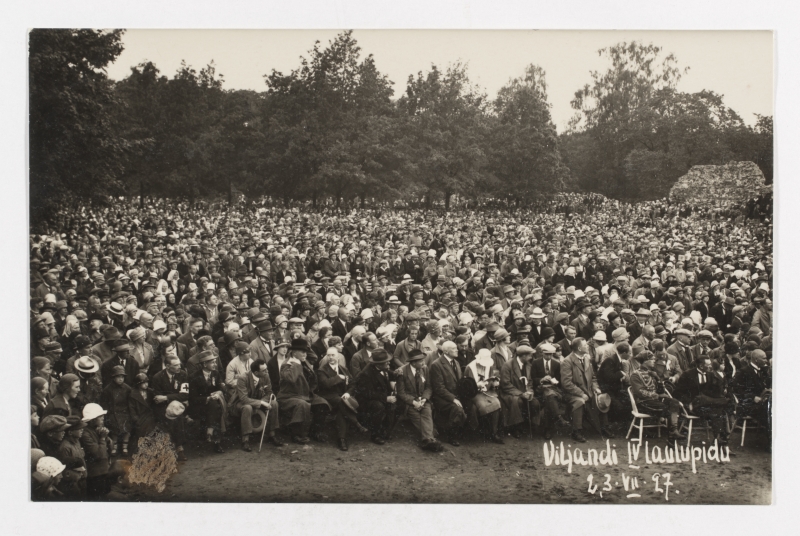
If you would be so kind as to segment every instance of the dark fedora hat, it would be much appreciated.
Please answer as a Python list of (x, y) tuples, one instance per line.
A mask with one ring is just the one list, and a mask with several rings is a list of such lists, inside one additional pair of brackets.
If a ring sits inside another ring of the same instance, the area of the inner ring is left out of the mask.
[(385, 349), (380, 348), (375, 350), (370, 357), (370, 362), (378, 364), (390, 362), (391, 357)]
[[(423, 352), (418, 349), (415, 349), (410, 352), (408, 357), (407, 360), (408, 363), (425, 359), (426, 356)], [(374, 354), (373, 352), (373, 356), (374, 358)]]
[(309, 351), (309, 347), (308, 343), (305, 339), (301, 338), (296, 338), (291, 341), (290, 351), (302, 351), (307, 352)]

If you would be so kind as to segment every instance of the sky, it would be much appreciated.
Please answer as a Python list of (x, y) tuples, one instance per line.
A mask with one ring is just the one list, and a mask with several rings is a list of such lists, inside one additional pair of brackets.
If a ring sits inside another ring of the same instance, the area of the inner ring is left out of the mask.
[[(661, 47), (664, 55), (673, 53), (681, 67), (691, 67), (678, 84), (678, 90), (689, 92), (707, 89), (723, 95), (725, 104), (736, 111), (748, 125), (755, 124), (755, 114), (773, 115), (773, 34), (769, 31), (532, 31), (510, 30), (356, 30), (353, 34), (362, 50), (362, 55), (373, 54), (378, 69), (394, 82), (395, 98), (403, 93), (409, 75), (428, 71), (433, 63), (443, 68), (456, 61), (467, 62), (470, 80), (480, 86), (492, 97), (512, 78), (522, 76), (527, 65), (533, 63), (545, 69), (553, 121), (559, 132), (563, 132), (574, 112), (570, 104), (576, 90), (591, 82), (590, 71), (603, 71), (611, 64), (596, 51), (623, 41), (636, 40)], [(300, 56), (306, 56), (317, 40), (326, 46), (341, 30), (134, 30), (127, 30), (123, 37), (124, 51), (108, 69), (109, 76), (116, 81), (126, 77), (132, 67), (144, 61), (152, 61), (164, 75), (172, 77), (183, 59), (198, 70), (213, 60), (219, 73), (224, 75), (224, 89), (266, 90), (263, 76), (273, 69), (287, 73), (300, 65)]]

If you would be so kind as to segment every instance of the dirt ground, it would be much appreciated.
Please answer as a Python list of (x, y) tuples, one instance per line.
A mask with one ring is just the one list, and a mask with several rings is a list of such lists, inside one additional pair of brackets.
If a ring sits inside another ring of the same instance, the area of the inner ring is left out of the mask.
[[(328, 443), (314, 443), (304, 446), (292, 444), (279, 448), (265, 444), (261, 453), (242, 451), (233, 437), (224, 440), (225, 454), (214, 454), (208, 444), (193, 440), (187, 447), (188, 461), (179, 463), (179, 472), (171, 477), (164, 492), (158, 494), (153, 490), (131, 490), (130, 499), (152, 501), (206, 502), (323, 502), (346, 503), (439, 503), (684, 504), (770, 504), (771, 498), (772, 463), (770, 454), (764, 452), (763, 437), (748, 431), (745, 448), (739, 447), (740, 435), (732, 436), (730, 463), (697, 463), (697, 474), (692, 474), (691, 464), (646, 464), (641, 453), (637, 469), (628, 468), (625, 429), (613, 440), (619, 459), (618, 465), (610, 467), (574, 466), (570, 475), (565, 466), (545, 465), (542, 436), (534, 431), (534, 439), (506, 437), (505, 445), (485, 443), (478, 436), (467, 436), (459, 448), (447, 445), (443, 453), (425, 452), (416, 446), (416, 435), (410, 423), (402, 422), (396, 428), (393, 439), (383, 446), (372, 444), (367, 436), (351, 432), (349, 452), (339, 451), (332, 437)], [(656, 491), (652, 474), (670, 472), (669, 496)], [(605, 449), (605, 444), (599, 436), (587, 434), (589, 442), (580, 446), (584, 451), (588, 448)], [(623, 473), (628, 477), (637, 477), (641, 489), (624, 491)], [(565, 430), (552, 439), (557, 447), (562, 441), (575, 447)], [(649, 445), (667, 446), (666, 439), (648, 438)], [(590, 472), (597, 489), (594, 494), (588, 493)], [(703, 436), (702, 432), (693, 437), (693, 446), (699, 446)], [(600, 494), (607, 479), (612, 490)], [(627, 494), (635, 491), (642, 496), (628, 499)]]

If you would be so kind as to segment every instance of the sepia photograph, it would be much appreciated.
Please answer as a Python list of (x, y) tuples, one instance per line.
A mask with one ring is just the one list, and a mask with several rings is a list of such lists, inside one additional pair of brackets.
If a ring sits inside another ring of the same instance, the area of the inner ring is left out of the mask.
[(661, 505), (772, 505), (773, 493), (774, 112), (775, 34), (772, 30), (679, 30), (101, 29), (34, 26), (27, 31), (27, 282), (30, 374), (29, 395), (30, 436), (11, 435), (6, 441), (30, 441), (30, 502)]

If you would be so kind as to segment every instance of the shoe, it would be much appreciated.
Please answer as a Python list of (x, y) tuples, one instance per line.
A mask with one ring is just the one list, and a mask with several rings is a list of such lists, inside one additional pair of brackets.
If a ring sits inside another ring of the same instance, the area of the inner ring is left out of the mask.
[(247, 452), (252, 452), (252, 448), (248, 440), (242, 442), (242, 450), (246, 451)]
[(184, 451), (183, 450), (179, 450), (178, 452), (177, 450), (177, 461), (185, 462), (187, 459)]
[(434, 440), (435, 452), (443, 452), (444, 450), (444, 446), (438, 440)]
[(452, 446), (456, 446), (456, 447), (460, 446), (460, 442), (455, 438), (451, 438), (449, 441), (449, 442)]
[(388, 433), (385, 433), (380, 436), (386, 441), (388, 441), (393, 439), (393, 437), (392, 435)]
[(339, 449), (343, 451), (348, 451), (349, 449), (346, 439), (343, 438), (338, 440)]
[(220, 442), (216, 442), (215, 444), (214, 442), (214, 447), (213, 449), (215, 453), (217, 453), (221, 454), (225, 452), (225, 450), (221, 447), (221, 443)]
[(274, 435), (268, 437), (267, 441), (277, 447), (281, 447), (286, 445), (286, 443), (285, 443), (276, 436)]
[(371, 437), (371, 441), (376, 444), (379, 445), (383, 445), (385, 444), (385, 440), (379, 436), (375, 435)]
[(514, 437), (515, 439), (519, 439), (521, 438), (521, 434), (519, 430), (516, 428), (515, 428), (510, 431), (510, 432), (513, 438)]
[(123, 456), (127, 456), (128, 454), (128, 446), (127, 444), (123, 444), (122, 450), (122, 454)]
[(580, 430), (575, 430), (577, 431), (573, 431), (570, 437), (574, 440), (581, 443), (585, 443), (587, 441)]
[(323, 432), (319, 432), (319, 433), (312, 435), (312, 439), (318, 442), (324, 442), (328, 441), (328, 435)]
[(308, 444), (310, 441), (308, 437), (302, 436), (304, 437), (297, 436), (293, 436), (292, 439), (293, 442), (299, 444)]
[(504, 444), (504, 440), (498, 435), (492, 435), (490, 438), (491, 441), (498, 444)]
[(601, 434), (604, 439), (611, 439), (615, 437), (613, 433), (608, 427), (605, 427), (601, 429)]
[(546, 430), (544, 434), (544, 438), (545, 440), (549, 440), (552, 439), (553, 435), (553, 434), (552, 430), (548, 429), (549, 430)]
[(359, 423), (357, 423), (357, 430), (361, 433), (366, 433), (370, 430)]
[(678, 429), (674, 429), (669, 432), (669, 440), (679, 440), (684, 439), (687, 437), (681, 433)]
[(109, 454), (109, 455), (113, 457), (117, 455), (117, 450), (116, 446), (113, 448), (112, 448)]

